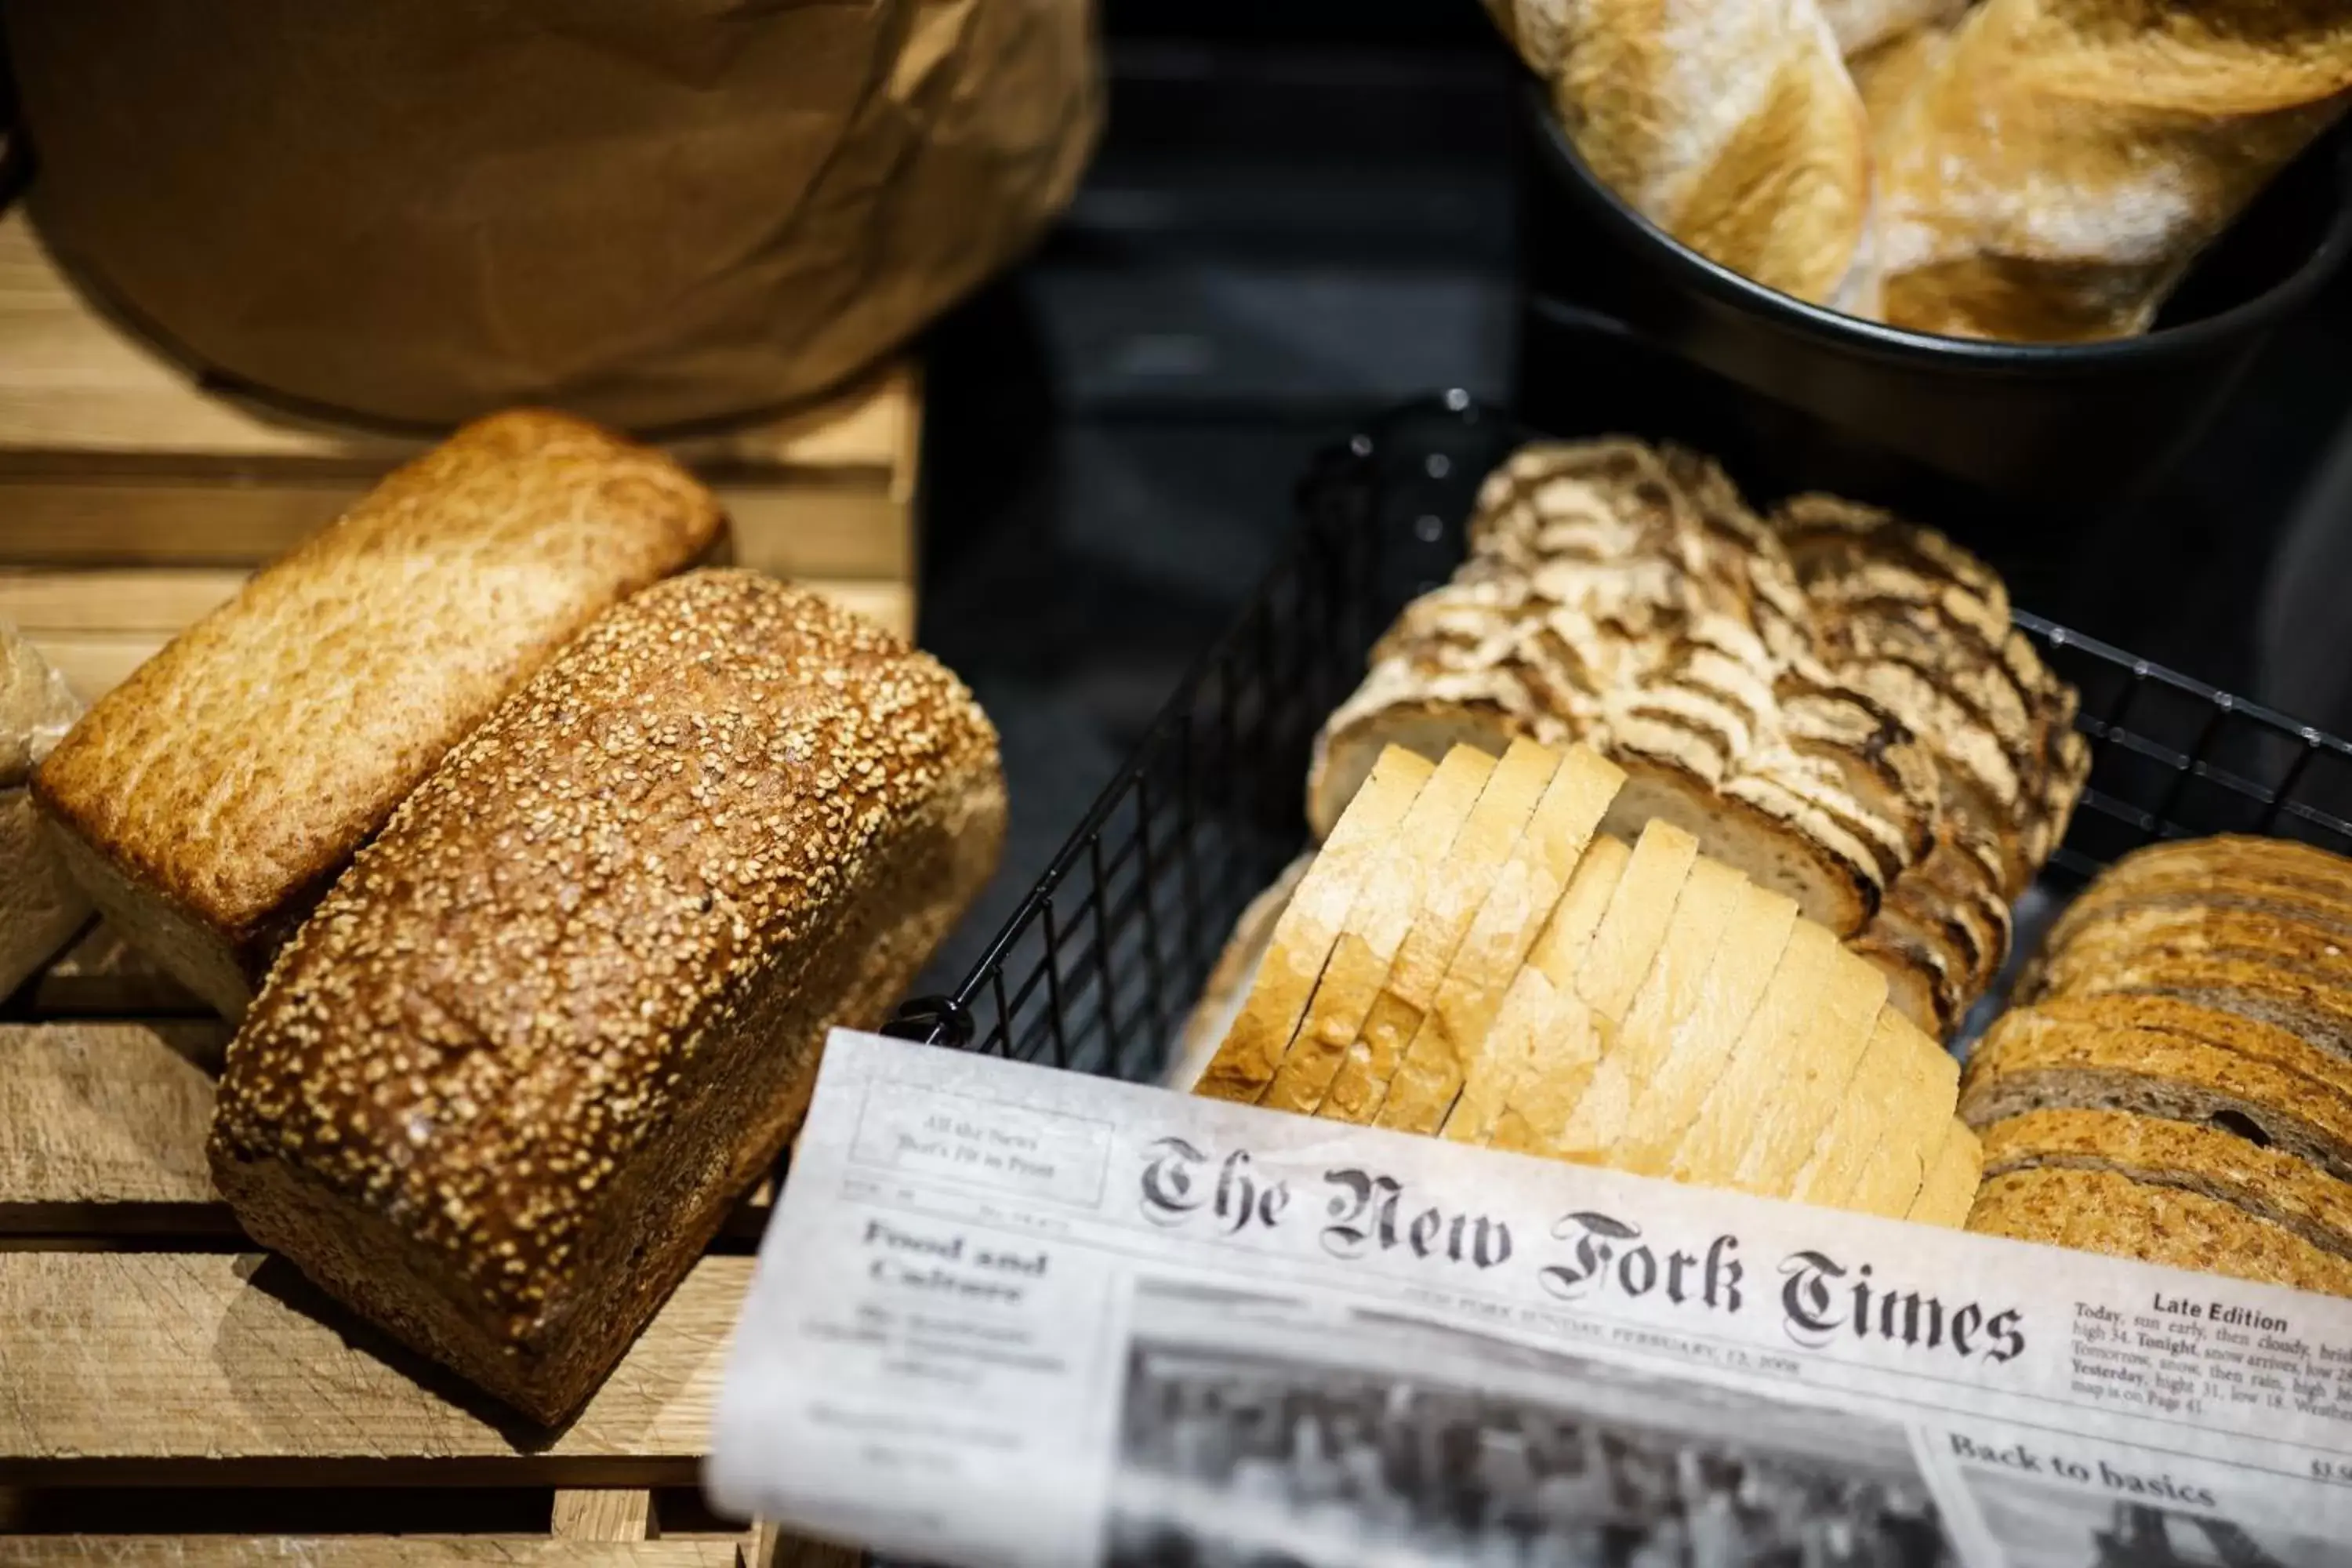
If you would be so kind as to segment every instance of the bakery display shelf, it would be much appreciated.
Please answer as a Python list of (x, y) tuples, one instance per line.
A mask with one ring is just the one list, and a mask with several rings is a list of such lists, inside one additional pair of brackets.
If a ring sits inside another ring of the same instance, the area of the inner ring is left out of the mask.
[[(0, 213), (0, 617), (18, 625), (88, 700), (109, 689), (180, 629), (229, 595), (246, 574), (336, 516), (388, 469), (428, 445), (425, 436), (398, 436), (288, 415), (208, 384), (110, 316), (72, 284), (19, 205)], [(740, 563), (811, 584), (903, 632), (915, 619), (915, 480), (922, 401), (919, 373), (899, 363), (812, 409), (671, 439), (667, 447), (704, 477), (730, 510)]]
[(696, 1490), (719, 1362), (750, 1275), (767, 1198), (755, 1194), (581, 1415), (554, 1432), (529, 1426), (365, 1327), (312, 1289), (288, 1264), (253, 1249), (211, 1187), (203, 1151), (226, 1026), (100, 925), (0, 1010), (0, 1565), (62, 1561), (202, 1564), (278, 1555), (334, 1568), (538, 1562), (651, 1568), (847, 1563), (833, 1550), (709, 1517)]
[[(1238, 913), (1304, 847), (1303, 788), (1316, 731), (1362, 677), (1368, 650), (1409, 599), (1446, 578), (1464, 556), (1464, 525), (1485, 475), (1533, 431), (1511, 416), (1456, 395), (1396, 410), (1321, 457), (1300, 485), (1301, 540), (1229, 630), (1202, 658), (1016, 911), (952, 994), (910, 1001), (891, 1028), (900, 1035), (1137, 1079), (1156, 1079)], [(2020, 912), (2018, 953), (2031, 950), (2032, 928), (2096, 869), (2153, 839), (2227, 832), (2276, 835), (2352, 854), (2352, 744), (2021, 610), (2016, 618), (2054, 672), (2078, 688), (2094, 769), (2067, 835)]]

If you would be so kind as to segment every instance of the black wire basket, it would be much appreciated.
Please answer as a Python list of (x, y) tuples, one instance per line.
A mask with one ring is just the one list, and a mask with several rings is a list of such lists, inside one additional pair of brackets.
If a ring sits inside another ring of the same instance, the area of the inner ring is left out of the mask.
[[(1411, 598), (1446, 578), (1465, 554), (1464, 526), (1483, 478), (1532, 431), (1511, 416), (1457, 395), (1395, 410), (1318, 458), (1299, 487), (1303, 537), (1233, 626), (1204, 656), (956, 992), (908, 1003), (889, 1030), (906, 1037), (1137, 1080), (1160, 1079), (1184, 1021), (1240, 911), (1307, 844), (1303, 795), (1312, 740), (1328, 714), (1360, 680), (1370, 646)], [(2021, 611), (2015, 618), (2056, 672), (2078, 687), (2094, 762), (2089, 784), (2035, 894), (2046, 910), (2115, 858), (2158, 838), (2230, 832), (2276, 835), (2352, 855), (2352, 744)], [(2021, 918), (2021, 952), (2036, 920)]]

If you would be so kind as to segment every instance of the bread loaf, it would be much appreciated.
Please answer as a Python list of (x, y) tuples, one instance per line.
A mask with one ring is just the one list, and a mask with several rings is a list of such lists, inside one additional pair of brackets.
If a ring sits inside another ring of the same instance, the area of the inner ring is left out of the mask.
[(563, 416), (524, 412), (490, 416), (394, 472), (338, 521), (249, 581), (234, 599), (188, 629), (94, 706), (39, 770), (36, 797), (63, 829), (70, 866), (111, 924), (226, 1016), (239, 1017), (274, 953), (359, 848), (452, 747), (554, 650), (619, 598), (695, 561), (720, 542), (725, 521), (711, 496), (667, 458)]
[(2114, 0), (1983, 0), (1910, 86), (1894, 117), (1876, 129), (1875, 257), (1884, 319), (1900, 327), (1960, 336), (2044, 342), (2099, 340), (2143, 331), (2196, 256), (2228, 226), (2270, 178), (2339, 115), (2352, 76), (2352, 11), (2331, 3), (2228, 0), (2191, 7)]
[(80, 712), (80, 706), (58, 674), (5, 622), (0, 622), (0, 1001), (13, 992), (66, 943), (89, 917), (89, 901), (68, 874), (58, 847), (39, 820), (28, 789), (29, 778)]
[(391, 1333), (540, 1421), (561, 1420), (590, 1393), (695, 1259), (733, 1199), (771, 1164), (803, 1116), (827, 1029), (877, 1025), (995, 864), (1005, 804), (993, 731), (953, 677), (883, 630), (809, 594), (750, 573), (711, 570), (650, 587), (598, 619), (456, 748), (356, 859), (285, 952), (229, 1049), (209, 1152), (215, 1180), (248, 1233)]
[(2233, 1205), (2179, 1187), (2142, 1183), (2112, 1170), (2045, 1168), (2011, 1171), (1987, 1180), (1979, 1191), (1967, 1226), (1980, 1233), (2096, 1251), (2168, 1267), (2216, 1273), (2295, 1289), (2352, 1296), (2352, 1263)]

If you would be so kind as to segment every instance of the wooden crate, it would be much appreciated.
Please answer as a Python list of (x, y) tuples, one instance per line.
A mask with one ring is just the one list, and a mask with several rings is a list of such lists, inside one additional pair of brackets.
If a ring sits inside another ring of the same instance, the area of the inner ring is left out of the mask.
[[(425, 442), (293, 417), (212, 390), (92, 306), (61, 274), (20, 207), (0, 215), (0, 616), (22, 626), (87, 698), (108, 689), (181, 627), (230, 594), (246, 574), (324, 523)], [(902, 364), (809, 412), (669, 442), (670, 449), (711, 483), (733, 517), (740, 563), (811, 584), (903, 631), (914, 622), (914, 498), (920, 405), (919, 375)]]
[(695, 1492), (723, 1352), (751, 1272), (765, 1199), (754, 1195), (577, 1419), (551, 1434), (530, 1427), (341, 1310), (283, 1261), (251, 1248), (209, 1184), (203, 1152), (225, 1026), (99, 927), (16, 999), (16, 1016), (0, 1023), (0, 1563), (227, 1563), (266, 1555), (336, 1568), (405, 1568), (424, 1564), (579, 1563), (625, 1568), (726, 1568), (734, 1563), (851, 1564), (854, 1554), (709, 1519)]

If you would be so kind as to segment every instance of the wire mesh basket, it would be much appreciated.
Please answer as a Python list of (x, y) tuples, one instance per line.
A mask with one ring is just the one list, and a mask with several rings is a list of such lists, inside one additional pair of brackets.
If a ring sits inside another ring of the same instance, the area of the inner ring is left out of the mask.
[[(1161, 1077), (1189, 1011), (1242, 908), (1307, 846), (1303, 787), (1315, 732), (1361, 678), (1370, 646), (1411, 598), (1446, 578), (1465, 554), (1464, 527), (1484, 476), (1534, 431), (1458, 394), (1395, 410), (1318, 459), (1299, 487), (1302, 538), (1232, 627), (1202, 658), (1019, 908), (952, 995), (910, 1001), (890, 1029), (904, 1037), (1143, 1081)], [(2055, 671), (2082, 691), (2080, 727), (2094, 751), (2089, 785), (2036, 893), (2051, 908), (2105, 864), (2154, 839), (2228, 832), (2275, 835), (2352, 855), (2352, 744), (2024, 612), (2015, 617)], [(2021, 951), (2037, 921), (2020, 919)]]

